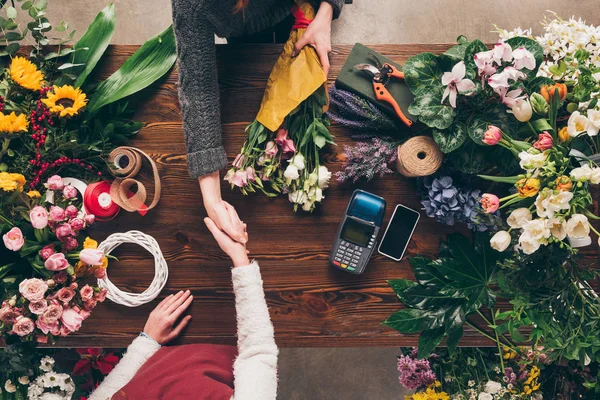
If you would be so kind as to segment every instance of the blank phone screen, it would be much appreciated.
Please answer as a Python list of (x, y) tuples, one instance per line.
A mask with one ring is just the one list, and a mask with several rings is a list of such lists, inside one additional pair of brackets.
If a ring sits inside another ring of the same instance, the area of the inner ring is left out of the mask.
[(379, 248), (379, 252), (389, 256), (395, 259), (401, 259), (404, 252), (411, 237), (412, 233), (419, 218), (419, 214), (415, 211), (399, 205), (397, 206), (394, 214), (388, 226), (387, 230)]

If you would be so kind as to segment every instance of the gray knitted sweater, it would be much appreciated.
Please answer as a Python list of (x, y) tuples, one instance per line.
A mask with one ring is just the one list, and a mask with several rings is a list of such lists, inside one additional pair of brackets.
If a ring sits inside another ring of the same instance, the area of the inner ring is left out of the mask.
[[(187, 154), (187, 158), (190, 175), (194, 178), (225, 168), (228, 162), (222, 143), (219, 91), (217, 77), (214, 35), (227, 38), (249, 34), (261, 31), (280, 22), (289, 14), (293, 0), (250, 0), (249, 5), (244, 13), (232, 14), (235, 0), (172, 0), (174, 26), (177, 42), (180, 81), (179, 94), (183, 117), (183, 123)], [(334, 6), (334, 19), (340, 14), (344, 0), (325, 0)], [(321, 1), (314, 0), (316, 7)]]

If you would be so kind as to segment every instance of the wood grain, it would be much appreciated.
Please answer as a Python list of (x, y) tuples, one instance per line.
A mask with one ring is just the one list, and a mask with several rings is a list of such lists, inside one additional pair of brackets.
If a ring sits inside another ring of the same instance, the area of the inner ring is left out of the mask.
[[(234, 205), (248, 226), (251, 255), (260, 261), (265, 291), (279, 346), (288, 347), (408, 346), (417, 344), (416, 336), (403, 336), (380, 323), (401, 306), (385, 280), (412, 277), (407, 261), (397, 263), (376, 254), (364, 275), (354, 276), (337, 271), (328, 266), (327, 257), (338, 225), (353, 190), (359, 188), (383, 195), (387, 201), (386, 225), (395, 204), (401, 203), (416, 209), (420, 208), (414, 181), (395, 175), (355, 185), (332, 182), (322, 206), (312, 214), (294, 213), (286, 198), (269, 199), (263, 196), (245, 197), (223, 184), (222, 189), (225, 198)], [(234, 300), (231, 286), (230, 263), (215, 243), (202, 221), (205, 215), (197, 182), (188, 177), (180, 112), (177, 96), (177, 72), (173, 71), (157, 85), (145, 91), (138, 102), (137, 119), (147, 123), (133, 143), (156, 159), (162, 177), (163, 195), (158, 207), (145, 216), (124, 213), (111, 222), (97, 224), (91, 234), (99, 240), (111, 233), (137, 229), (154, 236), (158, 241), (170, 266), (169, 282), (161, 295), (155, 302), (138, 308), (128, 308), (107, 302), (97, 307), (78, 333), (60, 340), (58, 346), (87, 346), (112, 347), (127, 346), (143, 327), (149, 313), (162, 297), (179, 290), (190, 289), (196, 298), (190, 311), (194, 318), (179, 343), (209, 342), (234, 344), (236, 340)], [(230, 161), (244, 142), (244, 127), (255, 118), (270, 69), (282, 48), (277, 45), (218, 46), (219, 74), (224, 142)], [(108, 273), (112, 281), (123, 290), (141, 292), (148, 286), (153, 276), (152, 259), (139, 248), (125, 244), (114, 253), (121, 262), (111, 262)], [(438, 224), (425, 217), (420, 221), (406, 255), (436, 255), (440, 239), (456, 229)], [(409, 56), (425, 51), (440, 53), (447, 49), (449, 45), (377, 45), (374, 49), (402, 64)], [(136, 46), (111, 46), (95, 79), (106, 78), (136, 50)], [(331, 130), (339, 146), (331, 148), (326, 158), (327, 166), (335, 172), (341, 168), (343, 146), (352, 143), (352, 132), (334, 124)], [(331, 58), (331, 82), (339, 71), (352, 46), (335, 46)], [(470, 330), (466, 330), (463, 345), (480, 346), (492, 343)]]

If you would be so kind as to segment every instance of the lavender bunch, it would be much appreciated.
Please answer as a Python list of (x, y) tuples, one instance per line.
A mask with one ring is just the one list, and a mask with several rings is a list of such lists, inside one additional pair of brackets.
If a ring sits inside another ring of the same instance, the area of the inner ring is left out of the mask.
[(350, 179), (354, 183), (363, 177), (369, 182), (376, 174), (380, 177), (394, 172), (389, 166), (396, 161), (397, 157), (396, 144), (391, 138), (387, 137), (380, 138), (366, 135), (352, 137), (358, 139), (365, 139), (370, 138), (372, 142), (360, 141), (353, 146), (344, 146), (343, 154), (346, 158), (343, 165), (343, 170), (336, 173), (336, 177), (339, 183)]
[(382, 111), (374, 104), (350, 92), (336, 88), (333, 84), (329, 90), (330, 102), (332, 106), (327, 113), (328, 117), (337, 122), (352, 129), (374, 131), (388, 131), (397, 130), (397, 126), (394, 120)]

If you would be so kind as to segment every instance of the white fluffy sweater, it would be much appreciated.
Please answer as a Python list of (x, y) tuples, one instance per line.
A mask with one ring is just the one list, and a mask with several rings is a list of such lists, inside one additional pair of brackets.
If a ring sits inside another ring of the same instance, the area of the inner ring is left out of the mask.
[[(275, 400), (277, 389), (277, 365), (278, 351), (274, 338), (274, 332), (264, 295), (263, 284), (258, 263), (254, 262), (249, 265), (232, 269), (233, 286), (236, 302), (238, 341), (238, 356), (233, 365), (234, 375), (234, 391), (233, 400)], [(131, 343), (121, 361), (89, 398), (89, 400), (107, 400), (128, 383), (142, 366), (160, 347), (155, 341), (145, 337), (138, 337)]]

